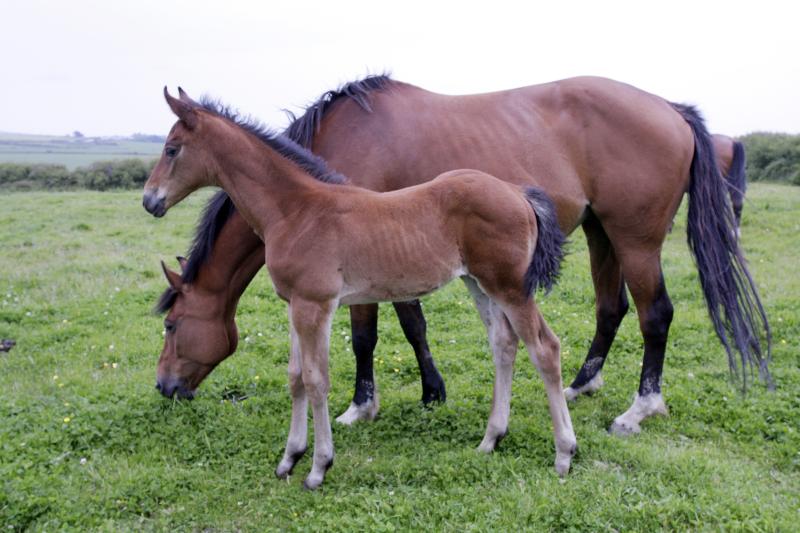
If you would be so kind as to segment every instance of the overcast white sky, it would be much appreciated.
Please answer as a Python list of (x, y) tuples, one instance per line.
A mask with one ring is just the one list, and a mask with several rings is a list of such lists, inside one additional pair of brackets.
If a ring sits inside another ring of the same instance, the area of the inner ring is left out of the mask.
[(183, 87), (194, 97), (208, 92), (278, 128), (287, 124), (280, 108), (297, 109), (340, 83), (388, 69), (395, 78), (438, 92), (456, 94), (497, 90), (586, 74), (616, 78), (672, 100), (698, 104), (713, 131), (736, 135), (755, 130), (800, 132), (800, 3), (792, 1), (572, 1), (364, 1), (176, 1), (0, 0), (0, 131), (65, 134), (77, 129), (88, 135), (129, 134), (135, 132), (166, 134), (174, 119), (161, 97), (162, 86)]

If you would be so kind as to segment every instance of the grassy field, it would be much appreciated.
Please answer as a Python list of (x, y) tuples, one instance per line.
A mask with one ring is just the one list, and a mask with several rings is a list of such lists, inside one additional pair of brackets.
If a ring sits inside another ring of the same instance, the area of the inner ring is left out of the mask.
[[(724, 353), (711, 329), (685, 238), (683, 209), (664, 251), (665, 276), (675, 309), (664, 374), (664, 393), (672, 414), (645, 422), (641, 435), (625, 439), (607, 435), (606, 428), (629, 404), (638, 384), (642, 344), (634, 311), (623, 322), (604, 371), (606, 386), (593, 397), (580, 399), (570, 407), (580, 447), (570, 475), (562, 480), (554, 474), (552, 435), (543, 386), (523, 351), (516, 364), (510, 433), (494, 455), (476, 453), (490, 407), (493, 368), (484, 331), (461, 283), (454, 283), (424, 301), (433, 353), (447, 384), (448, 403), (431, 409), (422, 409), (416, 364), (389, 305), (382, 308), (376, 370), (381, 394), (381, 415), (375, 422), (333, 429), (337, 460), (321, 490), (310, 494), (300, 488), (311, 461), (306, 456), (287, 483), (272, 476), (288, 432), (290, 402), (285, 377), (288, 348), (285, 306), (274, 297), (266, 276), (260, 275), (241, 301), (239, 352), (210, 375), (193, 403), (164, 400), (154, 390), (156, 361), (162, 345), (162, 319), (149, 312), (164, 284), (157, 261), (184, 252), (197, 214), (207, 194), (196, 195), (158, 221), (142, 211), (139, 193), (14, 193), (0, 201), (0, 337), (17, 339), (17, 346), (0, 360), (0, 529), (184, 530), (528, 530), (579, 531), (727, 530), (796, 531), (800, 510), (800, 188), (756, 183), (749, 189), (742, 238), (773, 327), (775, 393), (756, 385), (744, 397), (730, 378)], [(539, 300), (545, 316), (562, 341), (565, 380), (575, 376), (593, 333), (593, 297), (583, 236), (574, 234), (560, 287)], [(334, 325), (330, 406), (335, 417), (350, 404), (354, 368), (346, 309), (340, 309)], [(249, 396), (238, 404), (224, 400), (231, 389)]]
[(32, 163), (65, 165), (70, 171), (81, 166), (87, 166), (96, 161), (138, 158), (149, 160), (157, 157), (163, 147), (163, 142), (148, 142), (136, 141), (129, 138), (88, 138), (78, 139), (68, 136), (53, 136), (20, 134), (0, 132), (0, 163)]

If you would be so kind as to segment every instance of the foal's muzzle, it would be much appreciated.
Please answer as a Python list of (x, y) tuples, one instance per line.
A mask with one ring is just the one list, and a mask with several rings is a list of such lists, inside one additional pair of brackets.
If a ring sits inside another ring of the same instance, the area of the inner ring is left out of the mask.
[(164, 397), (172, 399), (175, 395), (180, 399), (192, 400), (194, 396), (194, 391), (186, 387), (186, 386), (183, 380), (179, 378), (167, 378), (163, 379), (159, 378), (157, 380), (156, 388)]
[(165, 204), (165, 197), (157, 197), (157, 191), (146, 191), (143, 196), (143, 206), (147, 212), (158, 218), (163, 217), (167, 210)]

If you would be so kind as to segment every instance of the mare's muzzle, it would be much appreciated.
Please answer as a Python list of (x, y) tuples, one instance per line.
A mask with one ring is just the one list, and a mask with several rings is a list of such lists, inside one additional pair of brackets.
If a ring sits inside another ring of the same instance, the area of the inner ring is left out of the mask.
[(158, 197), (157, 190), (152, 191), (146, 191), (143, 195), (143, 206), (147, 212), (156, 217), (162, 217), (166, 212), (165, 197)]
[(184, 399), (191, 400), (194, 396), (194, 391), (186, 387), (184, 380), (170, 377), (165, 379), (159, 378), (157, 380), (156, 388), (164, 397), (172, 399), (176, 394), (179, 399)]

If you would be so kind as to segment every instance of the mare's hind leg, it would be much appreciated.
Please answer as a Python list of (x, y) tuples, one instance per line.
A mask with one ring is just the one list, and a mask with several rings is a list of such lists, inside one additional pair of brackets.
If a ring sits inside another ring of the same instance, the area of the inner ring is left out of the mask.
[(422, 387), (422, 402), (426, 405), (435, 401), (444, 402), (446, 398), (445, 384), (435, 365), (427, 342), (426, 329), (426, 321), (419, 300), (404, 302), (393, 302), (394, 308), (406, 338), (414, 350), (419, 368)]
[(667, 409), (661, 393), (661, 379), (668, 333), (673, 315), (673, 308), (665, 287), (660, 262), (660, 254), (656, 252), (635, 252), (625, 254), (622, 259), (623, 272), (630, 289), (638, 312), (640, 327), (644, 341), (644, 355), (639, 389), (632, 405), (627, 411), (615, 419), (610, 429), (613, 434), (626, 435), (639, 432), (641, 420), (657, 414), (667, 415)]
[(571, 460), (577, 450), (577, 443), (563, 389), (560, 360), (560, 341), (548, 326), (531, 297), (516, 305), (503, 304), (503, 309), (515, 331), (524, 342), (530, 357), (542, 377), (548, 398), (550, 412), (553, 425), (556, 451), (555, 469), (560, 476), (566, 475), (570, 468)]
[(357, 305), (350, 306), (352, 345), (356, 361), (356, 374), (353, 400), (347, 410), (336, 419), (337, 422), (348, 425), (361, 421), (373, 420), (377, 415), (379, 408), (379, 399), (374, 378), (374, 352), (378, 339), (377, 327), (378, 317), (378, 303), (373, 304)]
[(609, 239), (597, 218), (592, 214), (582, 225), (589, 246), (592, 275), (596, 299), (596, 331), (584, 363), (570, 386), (564, 390), (567, 400), (573, 400), (580, 395), (595, 392), (603, 385), (601, 371), (618, 328), (629, 307), (620, 264)]
[(495, 365), (495, 379), (494, 383), (492, 407), (484, 438), (477, 449), (487, 453), (493, 451), (501, 439), (507, 434), (509, 417), (514, 363), (518, 346), (519, 339), (501, 309), (480, 289), (475, 281), (465, 276), (464, 281), (472, 296), (487, 331)]

